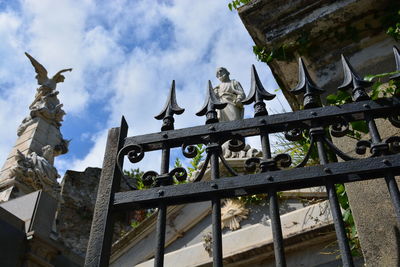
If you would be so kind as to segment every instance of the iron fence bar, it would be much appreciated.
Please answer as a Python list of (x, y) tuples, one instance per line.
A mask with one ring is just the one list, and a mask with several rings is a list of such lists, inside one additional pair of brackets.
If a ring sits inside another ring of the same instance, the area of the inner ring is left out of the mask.
[[(346, 267), (353, 267), (354, 265), (348, 241), (346, 234), (342, 215), (338, 199), (336, 193), (335, 185), (334, 181), (330, 180), (324, 179), (326, 181), (326, 185), (325, 185), (332, 214), (334, 224), (339, 247), (341, 254), (343, 265)], [(324, 130), (321, 126), (321, 128), (315, 128), (311, 129), (310, 133), (316, 137), (316, 141), (319, 159), (321, 165), (325, 165), (329, 162), (322, 138), (321, 138), (324, 134)], [(330, 168), (326, 169), (325, 168), (325, 172), (330, 172)]]
[[(216, 197), (211, 198), (212, 206), (212, 245), (213, 267), (223, 267), (222, 241), (221, 218), (221, 205), (220, 198)], [(211, 146), (207, 147), (209, 153), (211, 153), (210, 163), (211, 165), (211, 179), (214, 181), (218, 179), (220, 175), (219, 172), (219, 160), (220, 146), (217, 144), (211, 144)], [(213, 184), (210, 186), (215, 187), (215, 185)]]
[[(109, 130), (108, 135), (106, 148), (100, 180), (93, 217), (84, 266), (87, 267), (91, 267), (108, 266), (110, 256), (113, 231), (114, 219), (113, 209), (114, 195), (119, 189), (121, 178), (121, 174), (117, 166), (117, 157), (118, 151), (122, 148), (125, 136), (127, 136), (128, 126), (123, 116), (122, 119), (120, 128), (113, 128)], [(120, 160), (119, 165), (122, 166), (124, 160)]]
[[(281, 267), (286, 267), (286, 262), (284, 248), (282, 231), (279, 210), (279, 205), (278, 201), (277, 192), (275, 188), (272, 185), (268, 190), (268, 199), (272, 232), (273, 236), (274, 250), (276, 266)], [(276, 164), (272, 158), (270, 146), (270, 142), (269, 137), (267, 132), (263, 131), (261, 137), (261, 141), (263, 156), (263, 161), (265, 161), (261, 163), (261, 171), (265, 173), (268, 171), (272, 171), (275, 170), (275, 164)]]
[(165, 242), (166, 222), (167, 206), (163, 203), (161, 202), (158, 207), (157, 221), (156, 232), (156, 246), (155, 257), (154, 266), (158, 267), (162, 267), (164, 264), (164, 250)]
[[(158, 205), (157, 224), (156, 229), (156, 247), (154, 263), (154, 267), (162, 267), (164, 264), (164, 259), (165, 239), (166, 227), (167, 205), (163, 202), (159, 202)], [(162, 124), (161, 131), (163, 132), (174, 129), (174, 114), (180, 115), (185, 111), (177, 104), (176, 98), (175, 85), (175, 80), (173, 80), (169, 91), (169, 95), (163, 109), (159, 114), (155, 116), (155, 119), (162, 120)], [(168, 143), (164, 141), (162, 148), (162, 155), (160, 171), (160, 175), (155, 178), (155, 186), (162, 186), (169, 185), (173, 184), (173, 174), (169, 174), (170, 152), (170, 147)], [(160, 188), (158, 192), (160, 196), (164, 192)], [(163, 136), (167, 136), (167, 134), (163, 134)]]
[[(389, 194), (395, 210), (397, 219), (400, 221), (400, 194), (398, 186), (394, 176), (391, 172), (387, 172), (384, 177), (386, 184), (388, 188)], [(374, 119), (368, 114), (366, 114), (365, 119), (367, 123), (372, 143), (371, 147), (373, 153), (382, 154), (387, 154), (388, 144), (386, 144), (387, 148), (383, 147), (383, 151), (374, 151), (374, 145), (380, 145), (382, 142), (382, 140), (378, 130)]]
[[(164, 253), (165, 241), (166, 223), (167, 207), (164, 202), (160, 202), (158, 208), (157, 220), (156, 233), (156, 247), (154, 265), (156, 267), (162, 267), (164, 264)], [(162, 151), (161, 167), (160, 171), (161, 175), (167, 174), (169, 170), (170, 154), (170, 149), (165, 147)]]
[(366, 110), (376, 118), (393, 115), (393, 112), (400, 109), (400, 98), (395, 97), (393, 98), (385, 98), (372, 101), (372, 100), (363, 101), (337, 106), (329, 106), (298, 111), (287, 113), (264, 116), (235, 121), (214, 123), (205, 125), (173, 130), (131, 137), (126, 137), (124, 146), (140, 144), (144, 151), (149, 151), (158, 150), (163, 148), (163, 144), (167, 139), (170, 148), (181, 146), (184, 143), (188, 145), (203, 143), (205, 138), (211, 134), (217, 134), (220, 136), (230, 137), (238, 134), (244, 137), (259, 135), (261, 129), (265, 129), (270, 133), (282, 132), (297, 128), (303, 128), (307, 129), (311, 127), (311, 122), (317, 120), (324, 126), (329, 126), (336, 117), (344, 117), (349, 122), (359, 120), (364, 120)]
[[(318, 186), (323, 186), (326, 181), (331, 180), (337, 183), (343, 183), (359, 181), (370, 179), (381, 178), (384, 176), (385, 172), (390, 171), (394, 175), (400, 175), (400, 154), (396, 154), (349, 161), (345, 162), (334, 162), (324, 165), (320, 165), (269, 172), (271, 179), (266, 179), (264, 173), (251, 174), (234, 177), (225, 177), (212, 181), (204, 181), (163, 187), (163, 196), (158, 195), (159, 189), (155, 188), (144, 190), (139, 190), (116, 193), (114, 200), (114, 209), (125, 209), (153, 207), (157, 207), (159, 202), (163, 202), (169, 205), (173, 205), (211, 200), (213, 197), (226, 198), (242, 196), (244, 191), (247, 195), (263, 193), (267, 192), (269, 187), (274, 186), (276, 190), (281, 191), (297, 189)], [(329, 169), (329, 173), (325, 171)]]
[(271, 225), (272, 229), (274, 248), (276, 266), (281, 267), (285, 267), (286, 263), (284, 247), (282, 231), (279, 210), (279, 206), (277, 192), (272, 186), (267, 192), (269, 205)]
[(387, 185), (388, 189), (392, 202), (393, 203), (397, 218), (400, 222), (400, 194), (398, 186), (394, 176), (392, 173), (388, 171), (385, 176), (385, 181)]

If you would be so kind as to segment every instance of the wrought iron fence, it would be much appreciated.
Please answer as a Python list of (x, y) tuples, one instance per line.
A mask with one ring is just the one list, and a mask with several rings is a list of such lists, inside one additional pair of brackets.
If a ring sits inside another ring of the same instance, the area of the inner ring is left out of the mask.
[[(354, 70), (346, 57), (342, 56), (344, 72), (344, 81), (339, 90), (351, 90), (353, 103), (336, 106), (321, 107), (320, 94), (324, 91), (313, 82), (302, 59), (299, 59), (299, 84), (291, 91), (295, 94), (304, 94), (304, 110), (280, 114), (268, 115), (264, 100), (272, 100), (274, 95), (266, 92), (253, 65), (250, 94), (242, 103), (248, 105), (254, 103), (254, 118), (227, 122), (218, 122), (216, 109), (223, 109), (226, 104), (219, 102), (214, 93), (210, 81), (207, 90), (207, 97), (202, 109), (195, 115), (206, 116), (206, 125), (174, 130), (174, 114), (180, 114), (185, 111), (177, 105), (174, 81), (172, 84), (169, 97), (163, 111), (155, 118), (163, 121), (161, 132), (131, 137), (127, 137), (127, 123), (123, 117), (120, 128), (110, 128), (89, 242), (86, 257), (85, 266), (107, 266), (110, 256), (113, 221), (113, 216), (116, 212), (148, 208), (158, 208), (155, 260), (155, 266), (163, 266), (167, 206), (202, 201), (211, 201), (212, 211), (212, 251), (214, 266), (223, 266), (220, 199), (262, 193), (267, 193), (268, 197), (276, 263), (277, 266), (286, 266), (283, 240), (278, 205), (277, 192), (315, 186), (325, 186), (330, 205), (342, 260), (344, 266), (354, 266), (334, 185), (384, 177), (398, 218), (400, 221), (400, 194), (394, 175), (400, 174), (400, 137), (394, 136), (382, 140), (374, 119), (387, 117), (395, 127), (400, 127), (400, 96), (372, 101), (365, 90), (372, 83), (362, 79)], [(143, 181), (150, 189), (118, 192), (121, 180), (124, 176), (122, 170), (123, 160), (125, 156), (134, 164), (143, 159), (146, 151), (162, 150), (162, 156), (160, 173), (153, 171), (146, 172), (143, 176)], [(248, 158), (245, 163), (247, 169), (253, 171), (258, 167), (258, 173), (239, 176), (221, 155), (221, 145), (229, 140), (229, 148), (233, 151), (240, 151), (244, 145), (244, 137), (260, 136), (262, 151), (262, 158)], [(181, 147), (183, 155), (190, 158), (196, 156), (195, 144), (205, 144), (207, 155), (205, 163), (193, 182), (174, 185), (174, 181), (183, 181), (188, 177), (185, 168), (176, 168), (170, 171), (170, 148)], [(305, 134), (310, 138), (310, 148), (304, 158), (297, 166), (292, 166), (290, 155), (282, 154), (272, 157), (269, 135), (282, 132), (289, 141), (296, 141)], [(359, 154), (365, 154), (369, 147), (370, 157), (356, 158), (343, 152), (331, 141), (329, 133), (335, 137), (343, 137), (349, 132), (349, 123), (355, 121), (365, 121), (368, 126), (370, 139), (358, 141), (355, 150)], [(306, 166), (313, 146), (318, 153), (319, 166)], [(400, 79), (400, 59), (399, 50), (393, 48), (398, 72), (390, 79)], [(219, 160), (234, 177), (220, 178), (219, 167)], [(208, 164), (211, 169), (211, 181), (201, 181)], [(333, 153), (345, 161), (337, 162), (328, 157), (328, 153)]]

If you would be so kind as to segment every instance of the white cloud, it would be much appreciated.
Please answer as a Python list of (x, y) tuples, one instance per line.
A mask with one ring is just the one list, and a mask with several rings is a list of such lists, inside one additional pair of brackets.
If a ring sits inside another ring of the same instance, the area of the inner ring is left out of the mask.
[[(5, 68), (4, 61), (0, 63), (0, 79), (12, 77), (13, 85), (2, 89), (0, 100), (4, 102), (7, 108), (0, 111), (0, 122), (8, 124), (7, 130), (0, 130), (0, 137), (10, 141), (15, 133), (8, 129), (15, 129), (19, 122), (5, 122), (6, 118), (15, 112), (21, 119), (27, 112), (27, 107), (33, 96), (35, 85), (33, 69), (22, 55), (22, 51), (27, 50), (48, 68), (50, 75), (64, 67), (74, 67), (73, 73), (67, 73), (65, 83), (59, 86), (61, 99), (69, 116), (79, 117), (83, 115), (93, 118), (93, 125), (102, 124), (101, 131), (88, 133), (87, 130), (74, 129), (74, 135), (92, 139), (93, 145), (84, 158), (77, 158), (71, 150), (68, 161), (62, 156), (56, 161), (58, 168), (82, 170), (88, 166), (100, 166), (103, 159), (107, 129), (118, 126), (121, 115), (125, 115), (131, 127), (129, 134), (134, 135), (159, 131), (161, 123), (153, 118), (163, 107), (172, 79), (176, 79), (178, 103), (187, 110), (183, 115), (176, 117), (176, 128), (203, 124), (205, 119), (194, 116), (204, 101), (207, 82), (209, 78), (216, 85), (215, 67), (226, 66), (231, 73), (231, 77), (241, 82), (246, 92), (250, 89), (250, 66), (256, 61), (251, 48), (253, 43), (236, 13), (228, 11), (227, 4), (222, 1), (193, 1), (181, 0), (164, 2), (158, 1), (130, 1), (126, 0), (104, 1), (82, 1), (58, 0), (56, 6), (53, 0), (24, 0), (21, 5), (21, 12), (0, 11), (0, 34), (6, 34), (5, 44), (0, 44), (0, 53), (6, 55), (12, 53), (11, 57), (4, 59), (12, 64), (12, 68)], [(264, 64), (256, 63), (257, 69), (268, 91), (277, 89)], [(150, 168), (159, 157), (157, 153), (148, 155), (142, 164), (143, 168)], [(17, 107), (7, 106), (8, 102), (14, 99), (15, 95), (23, 95), (22, 100)], [(107, 111), (101, 121), (94, 121), (96, 110)], [(277, 110), (281, 109), (278, 101), (270, 104)], [(4, 144), (0, 142), (0, 151), (7, 151)], [(252, 108), (248, 108), (246, 112), (247, 116), (252, 116)], [(153, 169), (159, 169), (158, 163)], [(67, 123), (63, 128), (68, 128)]]

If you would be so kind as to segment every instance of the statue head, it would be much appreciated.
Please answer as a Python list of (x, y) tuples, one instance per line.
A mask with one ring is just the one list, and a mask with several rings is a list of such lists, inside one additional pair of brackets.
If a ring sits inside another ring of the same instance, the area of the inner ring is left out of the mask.
[(54, 157), (54, 149), (51, 145), (47, 145), (43, 147), (42, 148), (42, 154), (43, 158), (44, 158), (49, 161), (52, 161)]
[(223, 67), (219, 67), (218, 69), (217, 67), (216, 73), (216, 77), (222, 82), (226, 82), (230, 81), (229, 75), (230, 75), (229, 71), (225, 68)]

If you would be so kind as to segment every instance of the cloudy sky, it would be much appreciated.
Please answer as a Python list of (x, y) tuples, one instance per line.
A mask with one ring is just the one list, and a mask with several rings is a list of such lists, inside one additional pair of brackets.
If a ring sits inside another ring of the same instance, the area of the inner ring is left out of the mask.
[[(71, 139), (70, 152), (57, 158), (56, 165), (62, 175), (66, 169), (82, 171), (87, 167), (100, 167), (103, 159), (107, 129), (119, 125), (121, 115), (125, 116), (130, 127), (129, 136), (160, 131), (161, 122), (154, 119), (163, 106), (172, 80), (176, 80), (178, 104), (187, 110), (184, 114), (176, 118), (176, 128), (204, 124), (205, 118), (194, 116), (204, 101), (206, 85), (209, 79), (216, 86), (215, 67), (224, 66), (229, 70), (232, 78), (241, 82), (246, 93), (249, 89), (251, 64), (255, 64), (266, 88), (271, 92), (278, 88), (266, 65), (257, 61), (252, 51), (253, 42), (243, 25), (237, 13), (229, 11), (227, 0), (176, 1), (80, 0), (0, 0), (0, 162), (4, 162), (16, 139), (16, 130), (21, 121), (29, 113), (28, 106), (33, 100), (37, 86), (34, 71), (23, 51), (28, 52), (46, 67), (50, 76), (62, 68), (73, 68), (73, 72), (65, 73), (66, 81), (58, 86), (59, 96), (66, 112), (62, 129), (64, 138)], [(151, 153), (143, 159), (142, 169), (158, 169), (153, 160), (159, 156)], [(278, 98), (268, 104), (274, 113), (282, 111), (283, 96), (278, 91)], [(246, 109), (246, 117), (252, 116), (252, 106)]]

